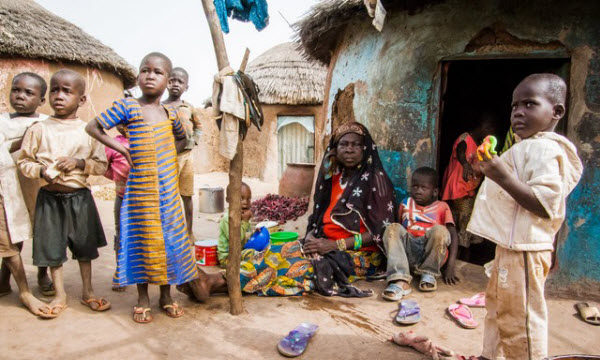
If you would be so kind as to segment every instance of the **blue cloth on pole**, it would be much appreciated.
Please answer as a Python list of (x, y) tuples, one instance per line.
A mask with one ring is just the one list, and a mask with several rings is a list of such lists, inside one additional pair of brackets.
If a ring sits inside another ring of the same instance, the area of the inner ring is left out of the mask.
[(269, 15), (268, 14), (268, 6), (266, 0), (214, 0), (216, 11), (220, 21), (222, 31), (225, 33), (229, 33), (228, 17), (246, 22), (250, 21), (254, 24), (255, 28), (259, 31), (265, 28), (268, 24)]

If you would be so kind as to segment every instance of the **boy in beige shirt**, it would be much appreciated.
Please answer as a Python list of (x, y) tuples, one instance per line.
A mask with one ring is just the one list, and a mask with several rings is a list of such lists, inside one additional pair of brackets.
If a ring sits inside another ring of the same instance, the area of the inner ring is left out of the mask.
[(548, 319), (543, 287), (551, 265), (554, 238), (565, 218), (567, 197), (579, 181), (583, 168), (575, 147), (568, 139), (553, 132), (557, 124), (565, 114), (566, 84), (559, 76), (552, 74), (534, 74), (525, 78), (514, 90), (512, 100), (511, 127), (521, 140), (500, 156), (494, 156), (481, 162), (481, 170), (486, 177), (478, 193), (471, 219), (467, 228), (469, 232), (488, 239), (497, 244), (495, 258), (486, 293), (486, 314), (482, 359), (543, 359), (547, 357), (548, 339)]
[(104, 149), (101, 144), (87, 135), (84, 129), (87, 124), (77, 117), (77, 109), (86, 102), (85, 82), (79, 74), (70, 70), (63, 69), (54, 74), (51, 79), (49, 96), (51, 108), (55, 111), (53, 116), (32, 126), (23, 138), (22, 151), (18, 165), (23, 174), (30, 178), (42, 178), (45, 182), (38, 195), (36, 203), (33, 240), (33, 261), (35, 266), (47, 266), (51, 268), (51, 273), (56, 289), (56, 298), (50, 303), (51, 311), (39, 315), (43, 317), (57, 317), (67, 306), (67, 297), (64, 287), (62, 264), (67, 260), (67, 246), (71, 251), (74, 259), (78, 259), (83, 285), (81, 302), (94, 311), (103, 311), (110, 308), (110, 302), (103, 298), (95, 296), (91, 282), (91, 261), (99, 256), (98, 248), (107, 244), (98, 213), (87, 180), (90, 175), (104, 175), (107, 165)]

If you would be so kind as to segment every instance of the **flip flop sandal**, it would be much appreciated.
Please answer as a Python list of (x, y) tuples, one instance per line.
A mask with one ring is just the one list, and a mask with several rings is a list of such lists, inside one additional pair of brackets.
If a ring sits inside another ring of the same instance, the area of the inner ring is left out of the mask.
[[(401, 300), (404, 296), (409, 295), (412, 291), (410, 288), (406, 290), (401, 287), (402, 286), (395, 284), (397, 283), (392, 283), (387, 286), (387, 288), (383, 291), (382, 295), (382, 299), (383, 298), (390, 301), (397, 301)], [(385, 294), (387, 293), (392, 293), (390, 294)]]
[[(138, 323), (150, 323), (153, 319), (152, 315), (147, 315), (147, 313), (151, 311), (151, 308), (135, 307), (134, 305), (134, 313), (133, 320)], [(138, 314), (143, 314), (144, 319), (142, 320), (136, 320), (135, 314), (136, 315)]]
[(395, 318), (395, 320), (398, 324), (405, 325), (410, 325), (418, 323), (420, 321), (421, 317), (419, 304), (414, 300), (402, 300), (399, 305), (399, 309), (398, 313)]
[(469, 298), (461, 298), (459, 301), (460, 304), (466, 305), (470, 307), (478, 308), (482, 308), (485, 307), (485, 293), (481, 292)]
[[(99, 312), (105, 311), (111, 308), (111, 303), (107, 300), (101, 297), (97, 299), (94, 298), (86, 300), (82, 299), (80, 299), (81, 304), (85, 305), (91, 309), (91, 310)], [(98, 304), (98, 308), (93, 308), (90, 303), (94, 303)], [(104, 306), (103, 304), (104, 301)]]
[[(174, 304), (170, 304), (162, 305), (161, 307), (164, 312), (170, 317), (173, 318), (177, 318), (181, 317), (184, 313), (183, 309), (179, 307), (180, 306), (176, 303), (172, 303)], [(173, 309), (173, 312), (171, 313), (166, 309), (170, 309), (169, 308)], [(177, 310), (180, 309), (181, 309), (181, 311), (178, 315)]]
[[(434, 276), (433, 276), (429, 274), (422, 274), (421, 277), (420, 281), (419, 286), (420, 291), (425, 292), (431, 292), (436, 290), (437, 288), (437, 282)], [(426, 284), (433, 285), (431, 286), (426, 286)]]
[[(68, 306), (67, 304), (64, 305), (58, 304), (52, 307), (48, 307), (49, 310), (50, 308), (50, 313), (45, 313), (43, 312), (37, 316), (41, 317), (39, 318), (48, 319), (53, 319), (59, 316)], [(59, 311), (55, 313), (54, 310), (57, 309), (57, 307)]]
[(53, 281), (48, 284), (43, 285), (39, 285), (41, 293), (44, 296), (52, 296), (56, 295), (56, 292)]
[(468, 306), (460, 304), (451, 304), (447, 309), (449, 316), (453, 319), (462, 327), (468, 329), (474, 329), (479, 325), (474, 319), (472, 314)]
[(600, 325), (600, 312), (597, 307), (592, 307), (586, 302), (580, 302), (574, 305), (579, 314), (582, 320), (588, 323), (596, 326)]
[(296, 357), (302, 355), (305, 351), (308, 345), (308, 341), (312, 338), (318, 329), (318, 324), (302, 323), (293, 330), (289, 332), (287, 336), (280, 341), (277, 346), (279, 353), (287, 357)]

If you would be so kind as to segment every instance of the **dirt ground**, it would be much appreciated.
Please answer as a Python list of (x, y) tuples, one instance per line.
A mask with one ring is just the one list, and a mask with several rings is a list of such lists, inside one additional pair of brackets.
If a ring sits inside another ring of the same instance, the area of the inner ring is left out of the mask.
[[(408, 298), (418, 300), (423, 313), (421, 322), (408, 328), (395, 325), (392, 320), (398, 304), (385, 301), (379, 297), (385, 282), (359, 282), (357, 287), (374, 289), (376, 296), (365, 299), (328, 298), (316, 295), (282, 298), (244, 297), (245, 315), (229, 316), (228, 298), (224, 295), (214, 297), (204, 304), (193, 303), (173, 288), (173, 296), (187, 311), (181, 319), (171, 319), (160, 311), (158, 305), (158, 287), (150, 287), (154, 319), (151, 324), (138, 324), (132, 321), (132, 308), (136, 301), (136, 290), (131, 286), (123, 293), (111, 292), (111, 277), (114, 270), (112, 200), (96, 200), (110, 245), (101, 249), (101, 257), (93, 263), (93, 281), (96, 293), (107, 297), (112, 303), (112, 309), (104, 313), (94, 313), (79, 303), (81, 286), (77, 263), (71, 260), (65, 264), (65, 280), (69, 297), (69, 306), (58, 319), (44, 320), (33, 317), (19, 302), (16, 291), (0, 299), (0, 359), (145, 359), (282, 359), (276, 349), (276, 343), (300, 322), (312, 322), (321, 326), (302, 358), (313, 359), (345, 358), (350, 359), (425, 358), (412, 350), (394, 345), (388, 340), (395, 332), (413, 330), (461, 353), (479, 354), (482, 345), (484, 309), (473, 309), (474, 315), (481, 325), (473, 331), (460, 328), (445, 315), (445, 308), (458, 299), (484, 290), (486, 280), (482, 267), (461, 263), (458, 270), (463, 280), (458, 286), (452, 287), (440, 283), (435, 293), (412, 293)], [(578, 319), (573, 308), (574, 300), (549, 299), (550, 327), (550, 354), (600, 353), (600, 327), (591, 326)], [(203, 214), (195, 211), (194, 228), (197, 239), (216, 238), (219, 214)], [(223, 172), (197, 176), (195, 185), (227, 185), (227, 176)], [(255, 200), (267, 193), (276, 191), (276, 185), (248, 179)], [(34, 282), (36, 269), (31, 264), (31, 245), (26, 243), (23, 255), (30, 284)], [(32, 284), (36, 295), (40, 296), (37, 285)]]

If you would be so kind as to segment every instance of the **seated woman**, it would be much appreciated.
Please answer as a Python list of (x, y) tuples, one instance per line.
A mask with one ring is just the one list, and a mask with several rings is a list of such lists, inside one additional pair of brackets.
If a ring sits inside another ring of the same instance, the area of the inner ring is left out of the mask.
[[(250, 249), (243, 250), (241, 264), (241, 284), (243, 292), (270, 296), (285, 295), (298, 295), (316, 289), (323, 295), (362, 296), (370, 295), (350, 286), (349, 282), (375, 273), (383, 259), (382, 236), (386, 226), (396, 221), (396, 210), (394, 188), (382, 165), (375, 145), (367, 129), (358, 122), (341, 125), (335, 132), (323, 160), (315, 186), (313, 214), (309, 217), (307, 234), (303, 244), (297, 241), (281, 245), (271, 245), (261, 252)], [(207, 274), (198, 266), (200, 277), (177, 288), (200, 302), (206, 300), (210, 294), (227, 291), (226, 279), (220, 274)], [(324, 274), (315, 280), (315, 272)], [(332, 286), (333, 281), (337, 283), (337, 287)]]

